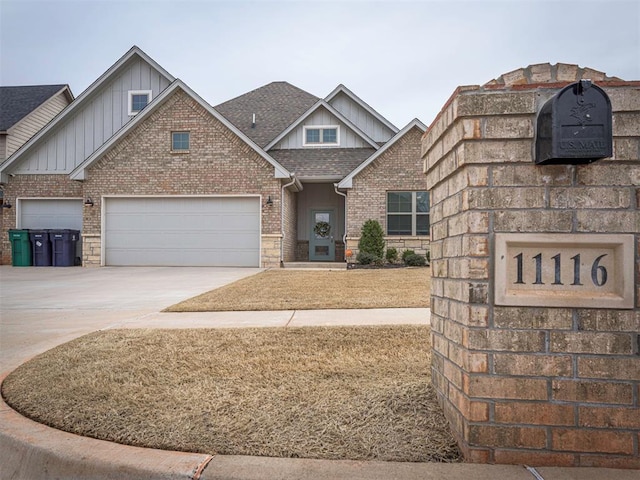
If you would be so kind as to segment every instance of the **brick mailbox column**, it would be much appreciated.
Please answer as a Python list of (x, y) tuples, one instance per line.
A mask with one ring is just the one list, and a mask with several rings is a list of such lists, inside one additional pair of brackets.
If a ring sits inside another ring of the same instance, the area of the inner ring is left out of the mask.
[[(458, 88), (423, 138), (422, 153), (431, 197), (432, 321), (432, 376), (442, 407), (468, 461), (541, 465), (639, 468), (640, 418), (640, 260), (640, 82), (623, 82), (577, 66), (546, 64), (520, 69), (484, 86)], [(536, 117), (543, 104), (563, 87), (582, 78), (589, 78), (609, 95), (613, 111), (613, 157), (582, 165), (536, 165), (533, 159)]]

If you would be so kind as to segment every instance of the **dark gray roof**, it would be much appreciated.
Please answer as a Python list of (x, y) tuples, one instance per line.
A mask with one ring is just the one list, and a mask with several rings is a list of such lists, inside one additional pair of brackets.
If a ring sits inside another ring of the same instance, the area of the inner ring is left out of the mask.
[(326, 176), (343, 178), (374, 153), (376, 150), (372, 148), (356, 148), (352, 149), (330, 148), (308, 148), (306, 149), (292, 149), (270, 150), (269, 154), (289, 171), (295, 173), (297, 177), (303, 180), (305, 178)]
[(0, 131), (6, 131), (66, 86), (67, 85), (36, 85), (32, 86), (0, 86)]
[[(273, 82), (264, 86), (218, 105), (214, 108), (261, 147), (268, 145), (273, 139), (288, 127), (320, 99), (286, 82)], [(252, 127), (253, 114), (256, 114), (256, 126)]]

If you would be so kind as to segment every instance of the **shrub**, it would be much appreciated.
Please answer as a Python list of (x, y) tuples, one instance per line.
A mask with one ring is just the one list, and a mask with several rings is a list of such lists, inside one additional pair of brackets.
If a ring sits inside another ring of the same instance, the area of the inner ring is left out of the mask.
[(380, 258), (373, 254), (366, 252), (359, 252), (356, 257), (357, 262), (363, 265), (376, 264), (379, 260), (380, 262)]
[(430, 250), (427, 250), (426, 253), (426, 260), (429, 264), (430, 262)]
[(379, 222), (375, 220), (367, 220), (364, 224), (361, 230), (361, 236), (358, 245), (359, 252), (369, 253), (374, 255), (378, 258), (384, 258), (384, 249), (385, 245), (384, 238), (384, 234), (381, 226)]
[(417, 254), (412, 254), (414, 255), (408, 255), (405, 260), (405, 263), (409, 266), (425, 266), (426, 264), (426, 260), (425, 256)]
[(392, 247), (387, 249), (386, 254), (386, 260), (390, 263), (395, 263), (398, 259), (398, 253), (396, 249)]
[(415, 251), (413, 250), (404, 250), (402, 254), (402, 259), (405, 264), (406, 262), (406, 260), (408, 256), (415, 255)]

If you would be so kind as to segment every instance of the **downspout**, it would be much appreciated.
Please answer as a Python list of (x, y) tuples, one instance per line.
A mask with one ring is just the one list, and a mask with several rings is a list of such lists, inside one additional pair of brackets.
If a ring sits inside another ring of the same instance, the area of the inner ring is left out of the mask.
[[(342, 238), (344, 246), (346, 253), (347, 246), (346, 242), (347, 232), (347, 203), (348, 199), (346, 194), (339, 191), (338, 190), (338, 183), (334, 183), (334, 189), (335, 193), (344, 197), (344, 233)], [(346, 256), (345, 259), (346, 261)]]
[(295, 173), (291, 173), (290, 176), (291, 182), (286, 184), (281, 187), (281, 236), (280, 259), (280, 263), (282, 267), (284, 259), (284, 242), (286, 234), (285, 230), (285, 226), (284, 222), (285, 214), (284, 207), (285, 209), (285, 198), (284, 193), (286, 188), (296, 183)]

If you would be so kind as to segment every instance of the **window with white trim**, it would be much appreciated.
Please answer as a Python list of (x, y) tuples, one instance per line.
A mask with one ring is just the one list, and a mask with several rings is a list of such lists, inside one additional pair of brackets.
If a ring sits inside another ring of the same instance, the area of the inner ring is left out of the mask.
[(430, 208), (428, 191), (391, 191), (387, 193), (387, 235), (403, 235), (408, 236), (429, 235), (429, 229), (430, 225), (429, 214)]
[(190, 132), (186, 131), (182, 131), (178, 132), (171, 132), (171, 150), (174, 152), (185, 152), (189, 151), (190, 145)]
[(135, 115), (141, 111), (152, 99), (152, 90), (133, 90), (128, 92), (128, 115), (131, 116)]
[(339, 131), (339, 126), (305, 126), (303, 129), (303, 146), (336, 146), (340, 144)]

